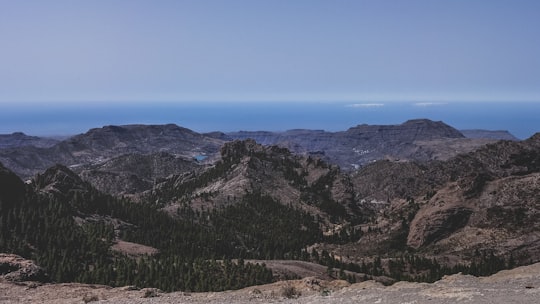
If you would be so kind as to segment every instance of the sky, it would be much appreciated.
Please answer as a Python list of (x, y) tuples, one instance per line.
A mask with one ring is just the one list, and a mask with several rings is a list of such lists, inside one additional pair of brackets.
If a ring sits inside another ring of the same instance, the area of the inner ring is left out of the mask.
[[(284, 111), (291, 108), (289, 118), (294, 119), (300, 112), (294, 112), (299, 102), (313, 105), (330, 104), (353, 111), (349, 104), (381, 104), (404, 103), (445, 104), (519, 102), (525, 113), (530, 113), (530, 105), (540, 101), (540, 0), (457, 0), (449, 1), (427, 0), (350, 0), (323, 1), (315, 0), (248, 0), (140, 1), (136, 0), (48, 1), (22, 1), (0, 0), (0, 107), (4, 108), (0, 123), (0, 133), (18, 129), (29, 132), (55, 133), (81, 130), (83, 125), (54, 113), (50, 109), (64, 109), (64, 114), (76, 117), (95, 112), (93, 123), (158, 122), (184, 122), (170, 114), (201, 107), (216, 120), (222, 119), (223, 109), (264, 108), (269, 104)], [(201, 111), (192, 111), (193, 125), (207, 119)], [(142, 110), (128, 117), (119, 112), (128, 107)], [(248, 129), (250, 121), (239, 122), (236, 127)], [(148, 113), (151, 108), (162, 109), (152, 114)], [(540, 126), (531, 124), (528, 133)]]

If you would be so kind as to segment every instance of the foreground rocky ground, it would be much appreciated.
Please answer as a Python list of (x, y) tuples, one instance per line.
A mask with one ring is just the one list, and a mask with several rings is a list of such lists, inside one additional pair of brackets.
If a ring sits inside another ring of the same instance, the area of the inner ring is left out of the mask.
[(168, 303), (338, 303), (502, 303), (537, 303), (540, 298), (540, 263), (503, 271), (489, 277), (478, 278), (473, 276), (457, 275), (448, 276), (433, 284), (401, 282), (386, 287), (372, 281), (368, 281), (351, 285), (343, 281), (326, 281), (314, 278), (306, 278), (301, 280), (285, 281), (233, 291), (204, 293), (189, 293), (183, 292), (165, 293), (152, 289), (136, 290), (128, 287), (118, 288), (96, 285), (72, 284), (38, 284), (30, 282), (16, 283), (0, 282), (0, 303)]

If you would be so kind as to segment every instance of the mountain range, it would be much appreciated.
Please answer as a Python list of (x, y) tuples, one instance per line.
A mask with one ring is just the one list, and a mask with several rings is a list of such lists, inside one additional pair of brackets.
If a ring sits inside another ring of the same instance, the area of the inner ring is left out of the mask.
[[(459, 272), (482, 275), (540, 260), (540, 230), (536, 219), (540, 212), (540, 133), (522, 141), (509, 138), (506, 132), (471, 131), (477, 138), (466, 138), (463, 133), (441, 122), (411, 120), (399, 125), (385, 126), (360, 125), (341, 132), (295, 130), (279, 133), (270, 132), (198, 133), (173, 125), (150, 126), (138, 125), (102, 127), (55, 143), (38, 146), (13, 144), (0, 150), (0, 218), (4, 233), (0, 235), (0, 249), (34, 259), (56, 281), (100, 282), (111, 285), (128, 284), (157, 287), (167, 290), (217, 290), (242, 287), (228, 281), (240, 272), (227, 267), (240, 267), (247, 275), (240, 281), (247, 285), (269, 280), (264, 270), (239, 263), (223, 268), (212, 259), (293, 259), (318, 263), (328, 267), (328, 276), (353, 281), (375, 278), (386, 283), (402, 280), (433, 281), (446, 274)], [(117, 245), (126, 243), (153, 252), (138, 265), (163, 272), (153, 285), (148, 283), (146, 268), (137, 270), (131, 261), (133, 253)], [(166, 268), (173, 261), (198, 277), (178, 281)], [(214, 282), (224, 282), (214, 285), (205, 276), (215, 272)], [(37, 236), (33, 226), (43, 227)], [(211, 266), (212, 272), (196, 272)], [(487, 137), (506, 137), (502, 141)], [(54, 238), (46, 231), (55, 231)]]
[[(78, 172), (89, 169), (94, 173), (87, 173), (89, 177), (107, 166), (106, 162), (120, 156), (125, 157), (129, 154), (147, 155), (157, 153), (165, 158), (164, 162), (170, 161), (171, 157), (166, 154), (181, 158), (180, 162), (195, 160), (205, 163), (213, 162), (219, 155), (219, 149), (226, 142), (238, 139), (246, 139), (250, 138), (263, 145), (277, 145), (288, 148), (292, 153), (317, 156), (330, 163), (338, 165), (344, 170), (355, 170), (372, 161), (385, 158), (424, 161), (432, 159), (446, 159), (458, 153), (470, 151), (481, 145), (500, 139), (514, 139), (508, 132), (478, 130), (465, 132), (473, 138), (467, 138), (459, 131), (441, 122), (435, 122), (425, 119), (409, 120), (401, 125), (376, 126), (360, 125), (343, 132), (328, 132), (320, 130), (292, 130), (284, 132), (237, 132), (229, 133), (215, 132), (202, 134), (172, 124), (166, 125), (140, 125), (108, 126), (92, 129), (87, 132), (61, 140), (29, 136), (19, 132), (8, 135), (0, 135), (0, 161), (24, 179), (29, 179), (38, 173), (58, 163), (68, 166)], [(160, 168), (148, 168), (155, 173), (142, 176), (137, 175), (141, 183), (153, 182), (154, 179), (167, 176), (169, 172), (160, 172)]]

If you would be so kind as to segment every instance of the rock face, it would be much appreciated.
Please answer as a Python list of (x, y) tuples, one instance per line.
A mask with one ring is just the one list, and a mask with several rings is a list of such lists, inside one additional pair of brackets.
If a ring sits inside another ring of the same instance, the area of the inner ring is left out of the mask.
[(0, 253), (0, 277), (7, 281), (11, 282), (34, 281), (45, 282), (49, 281), (49, 279), (43, 268), (36, 265), (33, 261), (25, 259), (17, 255), (11, 254)]
[(71, 192), (82, 191), (86, 191), (90, 189), (90, 185), (82, 180), (78, 175), (63, 165), (57, 165), (48, 169), (42, 174), (38, 174), (34, 182), (35, 187), (41, 191), (55, 194), (60, 196), (64, 196)]
[(444, 201), (442, 196), (436, 195), (417, 213), (411, 223), (407, 239), (407, 245), (412, 248), (417, 249), (447, 237), (466, 225), (473, 210), (468, 207), (463, 198), (457, 190), (455, 185), (450, 191), (457, 198), (451, 202)]

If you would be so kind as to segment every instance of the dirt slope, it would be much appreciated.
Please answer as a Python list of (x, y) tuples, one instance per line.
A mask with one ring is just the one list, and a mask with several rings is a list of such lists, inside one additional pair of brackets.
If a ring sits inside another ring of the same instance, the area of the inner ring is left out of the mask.
[[(189, 293), (179, 292), (166, 294), (151, 289), (135, 290), (128, 288), (113, 288), (96, 285), (70, 284), (56, 284), (38, 285), (30, 282), (17, 284), (0, 282), (0, 303), (88, 303), (92, 302), (101, 303), (243, 303), (251, 302), (262, 303), (406, 303), (537, 303), (540, 296), (540, 263), (499, 272), (489, 277), (479, 278), (459, 274), (446, 277), (434, 284), (400, 282), (388, 287), (369, 281), (350, 285), (344, 281), (325, 281), (313, 278), (306, 278), (301, 280), (285, 281), (233, 291), (205, 293)], [(287, 288), (293, 288), (301, 295), (296, 298), (285, 298), (282, 292)]]

